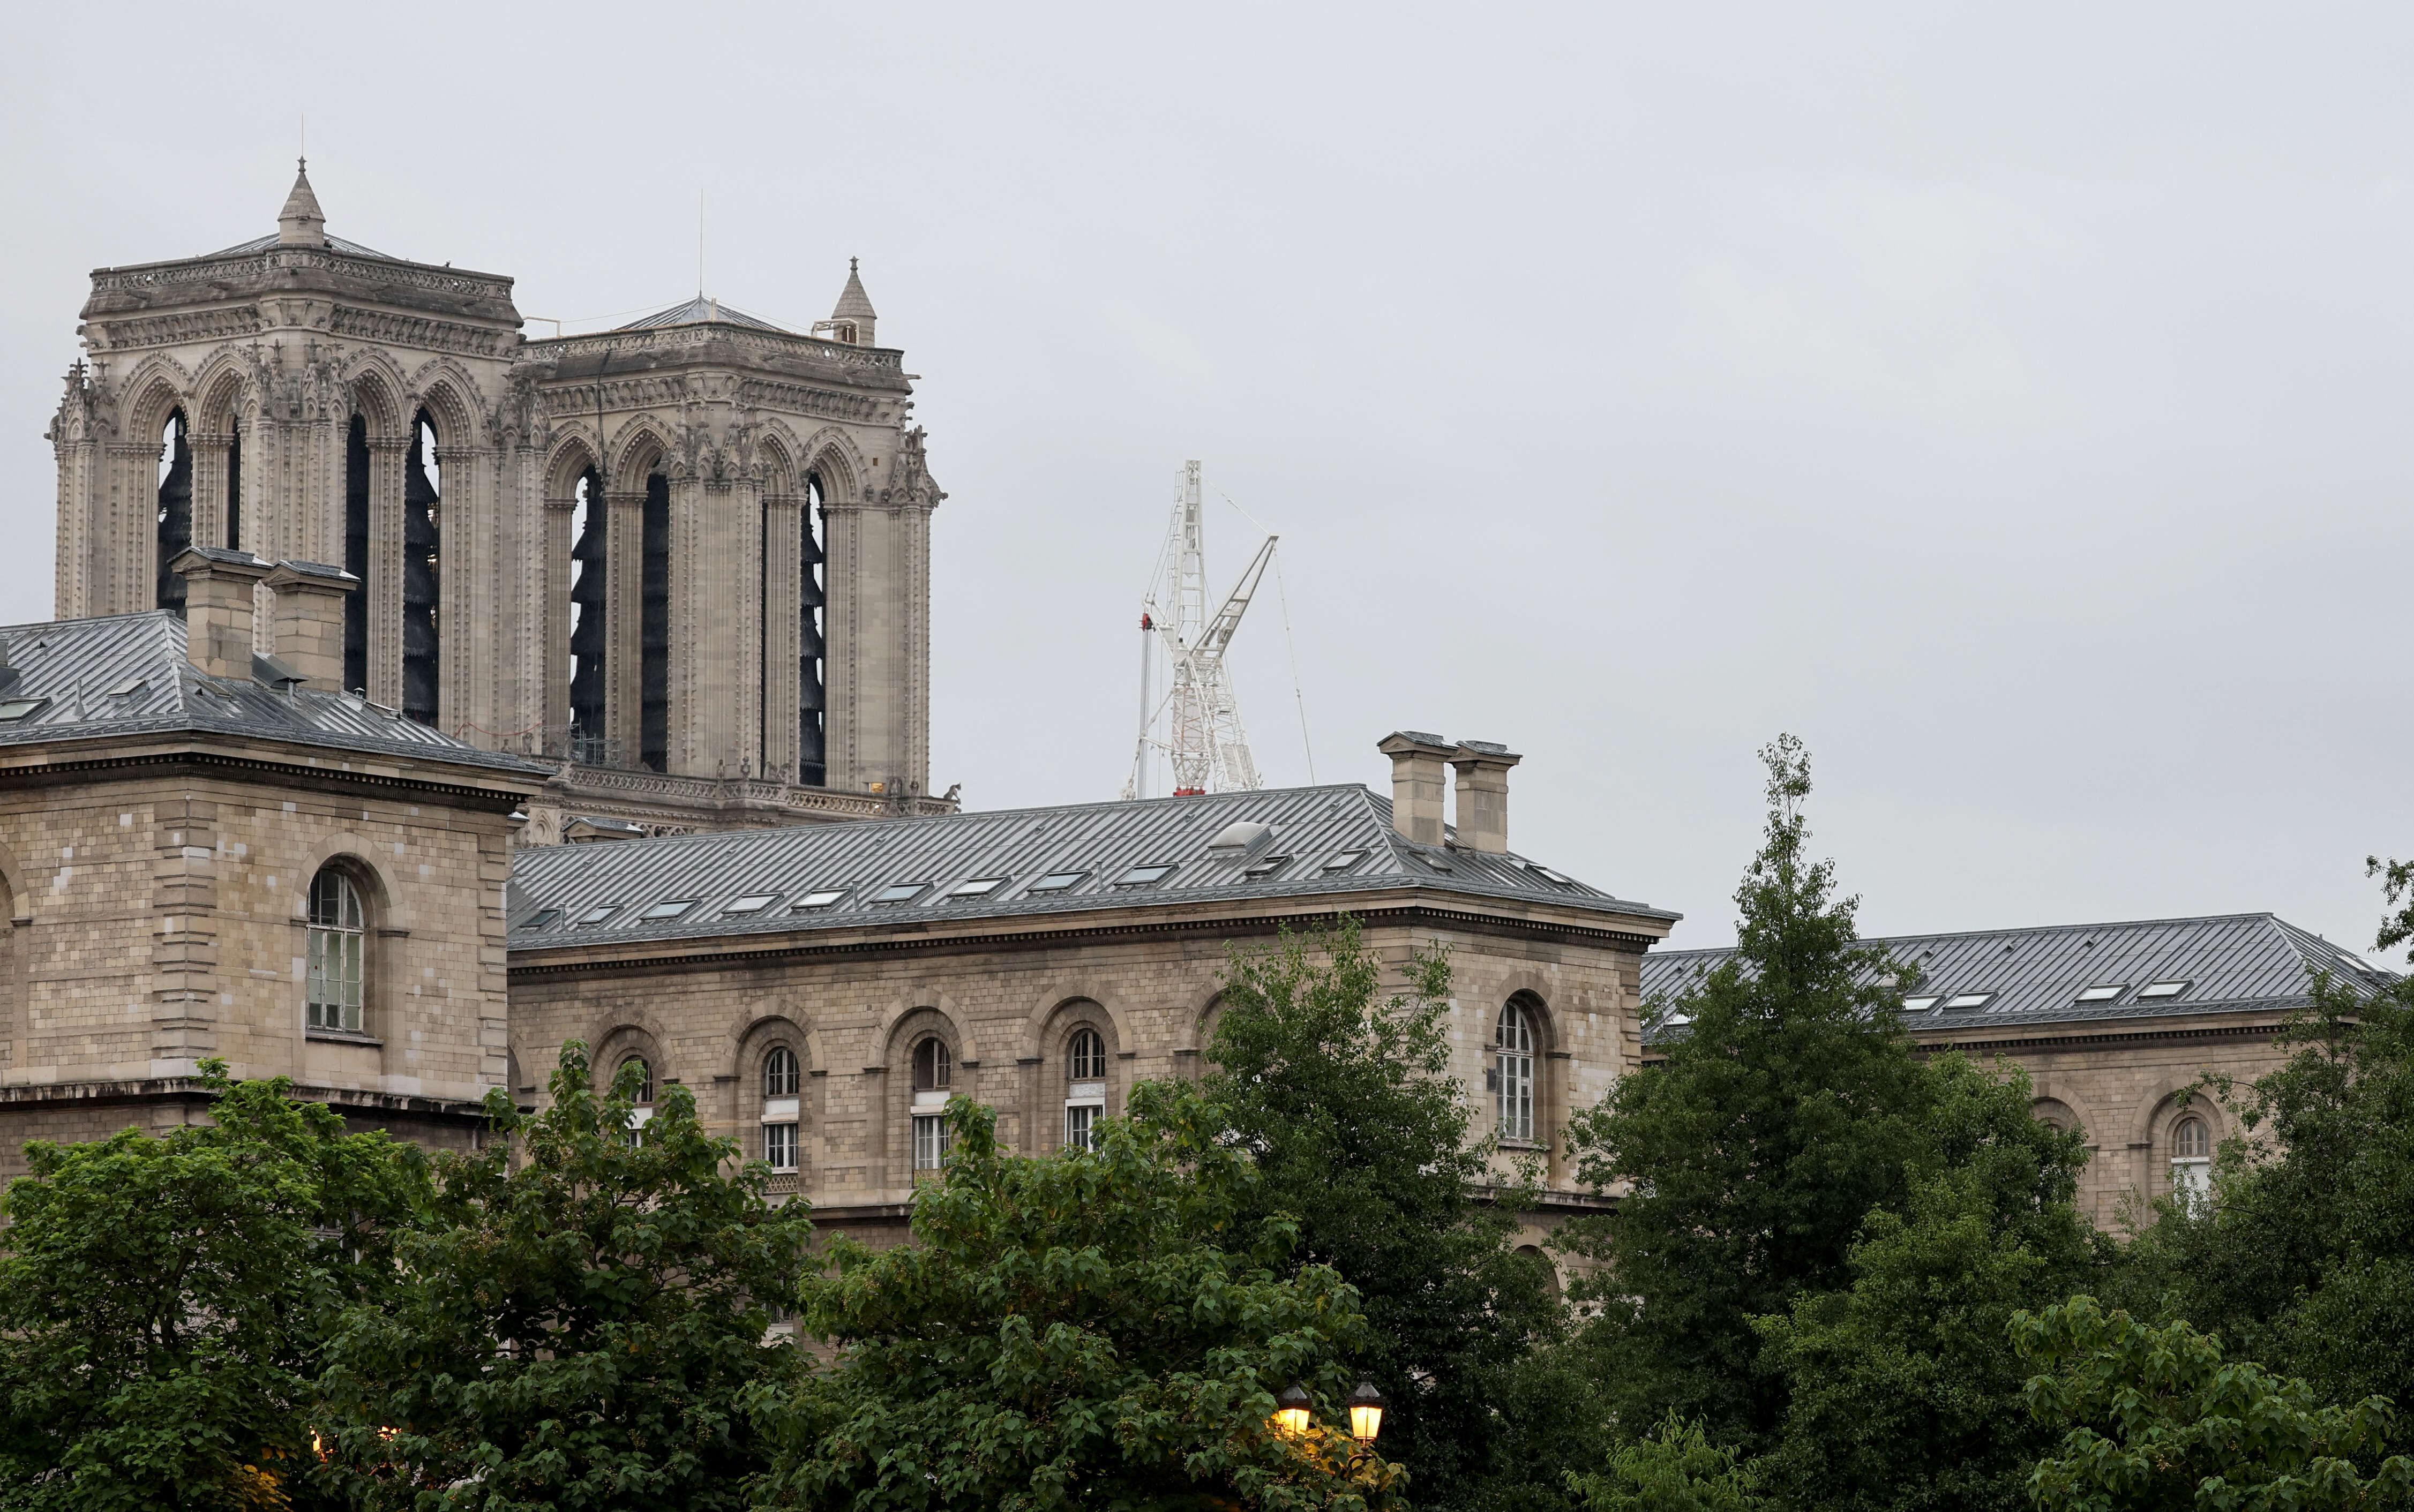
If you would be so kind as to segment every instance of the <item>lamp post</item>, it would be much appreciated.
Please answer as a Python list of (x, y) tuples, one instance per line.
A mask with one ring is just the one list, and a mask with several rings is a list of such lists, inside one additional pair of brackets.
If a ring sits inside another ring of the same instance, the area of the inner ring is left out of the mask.
[[(1351, 1436), (1358, 1445), (1342, 1467), (1344, 1475), (1351, 1473), (1374, 1459), (1372, 1445), (1378, 1435), (1388, 1401), (1370, 1381), (1362, 1381), (1346, 1401)], [(1295, 1384), (1278, 1394), (1271, 1425), (1277, 1433), (1295, 1440), (1305, 1438), (1313, 1419), (1313, 1398), (1303, 1386)]]

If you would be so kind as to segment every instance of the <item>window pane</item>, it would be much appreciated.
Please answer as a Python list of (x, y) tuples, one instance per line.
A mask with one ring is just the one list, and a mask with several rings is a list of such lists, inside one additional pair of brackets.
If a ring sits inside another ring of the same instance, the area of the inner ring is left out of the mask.
[(797, 1167), (797, 1127), (794, 1122), (765, 1125), (766, 1161), (776, 1171), (794, 1171)]
[(916, 1172), (940, 1170), (951, 1142), (951, 1133), (942, 1116), (916, 1116), (912, 1121), (914, 1165)]
[(1065, 1148), (1087, 1150), (1095, 1148), (1095, 1120), (1098, 1110), (1093, 1105), (1084, 1104), (1066, 1108)]

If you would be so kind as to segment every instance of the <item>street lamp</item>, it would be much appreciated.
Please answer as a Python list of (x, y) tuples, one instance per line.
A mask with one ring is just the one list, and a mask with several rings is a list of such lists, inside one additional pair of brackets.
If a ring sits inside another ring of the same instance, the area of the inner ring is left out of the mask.
[(1361, 1445), (1371, 1445), (1379, 1432), (1387, 1402), (1381, 1393), (1371, 1382), (1362, 1381), (1348, 1401), (1351, 1434)]
[(1277, 1398), (1274, 1424), (1277, 1431), (1293, 1438), (1304, 1437), (1309, 1426), (1312, 1411), (1312, 1398), (1303, 1386), (1296, 1384), (1285, 1389)]

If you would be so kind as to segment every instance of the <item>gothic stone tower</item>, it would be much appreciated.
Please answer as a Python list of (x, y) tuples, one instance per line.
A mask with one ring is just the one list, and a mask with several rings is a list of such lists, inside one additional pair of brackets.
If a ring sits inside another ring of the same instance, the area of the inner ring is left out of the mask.
[(56, 614), (72, 617), (181, 606), (182, 581), (162, 569), (187, 543), (347, 567), (365, 584), (349, 607), (346, 687), (478, 746), (555, 758), (558, 776), (531, 809), (531, 838), (554, 838), (576, 816), (663, 829), (731, 827), (949, 807), (927, 797), (929, 520), (937, 502), (900, 351), (874, 345), (875, 312), (853, 271), (832, 319), (798, 334), (702, 298), (604, 334), (526, 341), (508, 277), (395, 259), (330, 235), (306, 174), (300, 174), (271, 234), (205, 257), (96, 271), (81, 330), (88, 359), (73, 367), (51, 434), (59, 465)]

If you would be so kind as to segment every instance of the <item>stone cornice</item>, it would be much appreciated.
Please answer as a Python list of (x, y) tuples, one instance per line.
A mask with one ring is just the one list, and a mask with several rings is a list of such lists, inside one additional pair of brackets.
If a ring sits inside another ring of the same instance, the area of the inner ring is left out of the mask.
[[(122, 1105), (166, 1101), (214, 1101), (221, 1094), (198, 1076), (171, 1076), (0, 1085), (0, 1107), (20, 1109), (48, 1105)], [(483, 1102), (297, 1083), (292, 1090), (303, 1101), (322, 1103), (352, 1112), (400, 1115), (475, 1125), (485, 1119)]]
[[(0, 790), (63, 785), (106, 776), (134, 777), (163, 776), (224, 777), (350, 793), (403, 792), (433, 795), (457, 807), (505, 814), (520, 808), (537, 790), (536, 779), (499, 771), (491, 774), (492, 787), (452, 782), (410, 770), (410, 762), (388, 757), (385, 768), (328, 766), (281, 758), (275, 744), (230, 737), (216, 749), (172, 739), (148, 750), (84, 755), (52, 747), (0, 749)], [(30, 761), (15, 759), (29, 754), (48, 759)]]
[(854, 346), (824, 339), (725, 323), (697, 323), (633, 330), (623, 329), (575, 336), (532, 339), (525, 344), (529, 357), (539, 359), (600, 359), (605, 354), (625, 355), (645, 353), (675, 361), (693, 361), (704, 348), (712, 346), (891, 373), (903, 379), (902, 349)]
[(1052, 949), (1110, 941), (1274, 934), (1284, 927), (1319, 927), (1344, 913), (1368, 926), (1424, 926), (1511, 938), (1582, 943), (1640, 953), (1658, 938), (1639, 932), (1423, 903), (1353, 908), (1346, 897), (1311, 904), (1289, 902), (1282, 908), (1224, 912), (1184, 912), (1180, 917), (1135, 918), (1142, 910), (1119, 910), (1112, 920), (1088, 920), (1051, 913), (1028, 927), (1013, 928), (1010, 920), (979, 920), (990, 927), (940, 934), (928, 925), (910, 925), (839, 939), (709, 936), (688, 941), (638, 942), (619, 953), (601, 954), (584, 941), (513, 949), (509, 974), (515, 981), (561, 976), (721, 970), (782, 961)]

